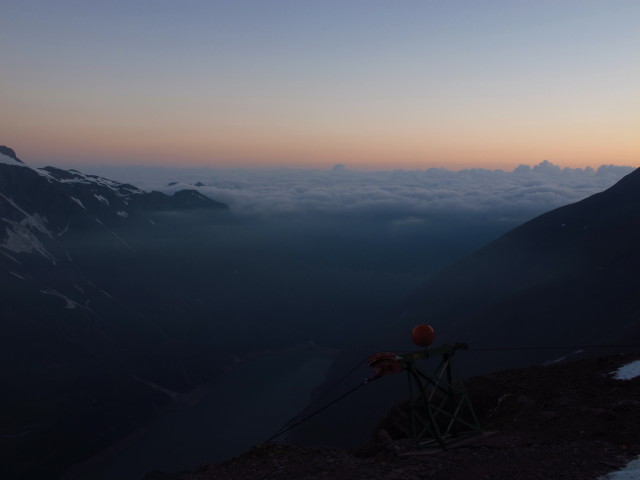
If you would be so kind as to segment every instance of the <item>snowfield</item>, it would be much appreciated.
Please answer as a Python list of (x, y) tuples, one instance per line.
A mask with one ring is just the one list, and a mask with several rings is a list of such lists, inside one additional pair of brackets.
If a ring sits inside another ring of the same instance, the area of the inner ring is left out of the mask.
[(640, 376), (640, 360), (638, 360), (625, 365), (621, 367), (614, 372), (612, 372), (614, 379), (621, 380), (630, 380), (639, 376)]
[(636, 459), (628, 463), (624, 469), (599, 477), (598, 480), (637, 480), (640, 476), (640, 459)]

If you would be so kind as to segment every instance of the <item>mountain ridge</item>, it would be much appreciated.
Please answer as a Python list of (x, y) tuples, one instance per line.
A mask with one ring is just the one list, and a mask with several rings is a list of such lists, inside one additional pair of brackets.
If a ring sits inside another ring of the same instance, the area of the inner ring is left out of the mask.
[[(199, 311), (206, 306), (184, 301), (193, 282), (178, 278), (172, 259), (178, 244), (188, 250), (197, 237), (203, 221), (214, 225), (225, 220), (228, 207), (195, 191), (183, 191), (170, 196), (157, 192), (148, 193), (136, 187), (82, 172), (49, 167), (34, 169), (19, 159), (13, 149), (0, 147), (0, 291), (0, 350), (2, 357), (0, 372), (4, 393), (0, 399), (0, 477), (9, 478), (53, 477), (60, 471), (137, 428), (158, 411), (172, 404), (172, 391), (186, 391), (219, 375), (223, 367), (218, 362), (218, 352), (208, 350), (206, 329)], [(174, 320), (177, 306), (188, 317), (178, 325)]]
[[(579, 300), (594, 304), (598, 298), (618, 298), (631, 308), (638, 308), (635, 295), (639, 287), (630, 273), (639, 265), (633, 247), (640, 239), (640, 170), (635, 170), (609, 189), (573, 204), (555, 209), (517, 227), (465, 259), (446, 269), (434, 279), (425, 283), (412, 297), (405, 308), (403, 315), (408, 321), (417, 321), (420, 316), (426, 318), (428, 308), (431, 316), (443, 318), (441, 329), (449, 335), (460, 335), (471, 330), (481, 330), (480, 324), (491, 325), (489, 315), (498, 316), (497, 310), (508, 304), (515, 308), (517, 301), (526, 306), (546, 302), (546, 309), (562, 308), (566, 310), (577, 308)], [(529, 330), (529, 338), (520, 335), (522, 341), (545, 341), (546, 337)], [(557, 342), (568, 341), (572, 335), (570, 331), (565, 334), (556, 334)], [(477, 331), (478, 341), (485, 343), (491, 340), (487, 335)], [(620, 319), (608, 327), (623, 328), (624, 320)], [(552, 302), (548, 298), (560, 295), (557, 291), (563, 291), (564, 302), (561, 297)], [(581, 309), (587, 319), (594, 314)], [(544, 296), (534, 301), (535, 293)], [(500, 317), (505, 318), (510, 313), (502, 312)], [(620, 333), (616, 338), (625, 338)], [(570, 302), (571, 294), (576, 298)], [(552, 284), (553, 288), (542, 286)]]

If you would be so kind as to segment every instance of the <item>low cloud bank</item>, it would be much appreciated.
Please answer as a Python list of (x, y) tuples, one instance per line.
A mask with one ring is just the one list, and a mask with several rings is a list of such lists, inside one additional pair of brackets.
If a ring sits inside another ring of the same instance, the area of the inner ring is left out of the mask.
[(186, 188), (194, 188), (215, 199), (229, 204), (235, 214), (254, 215), (285, 215), (318, 213), (330, 215), (391, 217), (401, 224), (416, 223), (422, 218), (446, 215), (489, 215), (517, 221), (581, 199), (610, 187), (625, 175), (631, 172), (634, 168), (610, 165), (597, 168), (562, 168), (545, 161), (533, 167), (522, 165), (510, 172), (499, 170), (471, 169), (454, 172), (444, 169), (376, 171), (372, 172), (353, 171), (342, 165), (326, 170), (281, 169), (261, 170), (233, 169), (186, 169), (139, 167), (94, 167), (91, 172), (134, 184), (146, 190), (159, 190), (167, 193)]

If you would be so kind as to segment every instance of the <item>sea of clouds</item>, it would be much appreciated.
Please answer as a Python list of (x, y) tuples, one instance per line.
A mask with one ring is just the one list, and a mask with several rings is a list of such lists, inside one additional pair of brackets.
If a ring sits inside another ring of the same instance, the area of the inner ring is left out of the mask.
[(438, 168), (421, 170), (356, 171), (339, 164), (328, 170), (296, 169), (228, 169), (206, 168), (190, 169), (147, 167), (115, 167), (107, 166), (87, 168), (87, 173), (94, 173), (120, 181), (131, 183), (146, 190), (157, 190), (169, 193), (186, 188), (194, 188), (214, 199), (228, 204), (237, 215), (262, 215), (281, 216), (300, 214), (320, 214), (361, 217), (365, 216), (386, 217), (400, 223), (418, 222), (423, 218), (458, 215), (490, 216), (510, 221), (521, 221), (554, 208), (577, 201), (607, 188), (632, 171), (632, 167), (607, 165), (596, 168), (560, 168), (546, 160), (532, 167), (523, 164), (512, 171), (477, 169), (454, 171)]

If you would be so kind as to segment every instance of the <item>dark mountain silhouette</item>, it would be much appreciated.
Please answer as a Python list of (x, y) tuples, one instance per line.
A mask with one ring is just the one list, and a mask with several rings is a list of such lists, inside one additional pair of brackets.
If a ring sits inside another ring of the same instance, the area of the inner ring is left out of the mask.
[[(0, 478), (28, 478), (42, 476), (50, 477), (77, 459), (83, 458), (139, 426), (154, 410), (170, 402), (176, 394), (220, 373), (216, 352), (208, 348), (206, 327), (201, 311), (209, 309), (203, 286), (196, 269), (192, 280), (176, 273), (193, 267), (175, 251), (191, 249), (201, 224), (222, 221), (227, 207), (192, 190), (168, 196), (158, 192), (147, 193), (135, 187), (96, 176), (54, 168), (33, 169), (22, 162), (11, 148), (0, 147), (0, 346), (2, 390), (0, 402)], [(193, 295), (199, 295), (206, 300), (196, 302)], [(184, 314), (181, 323), (174, 320)]]
[(636, 170), (607, 190), (576, 203), (546, 213), (514, 229), (469, 257), (450, 267), (424, 285), (413, 294), (402, 315), (402, 324), (431, 323), (448, 339), (458, 338), (477, 345), (539, 345), (632, 343), (640, 341), (640, 281), (638, 275), (640, 260), (637, 249), (640, 238), (640, 170)]

